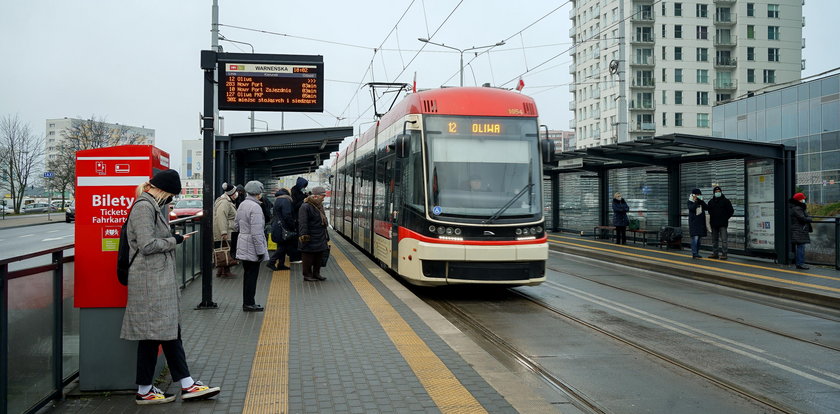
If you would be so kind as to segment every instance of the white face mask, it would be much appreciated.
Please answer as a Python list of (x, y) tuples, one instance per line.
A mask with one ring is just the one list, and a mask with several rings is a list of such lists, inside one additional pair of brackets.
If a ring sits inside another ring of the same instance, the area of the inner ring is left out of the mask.
[(620, 196), (615, 198), (617, 199), (615, 200), (620, 200), (618, 201), (622, 200), (622, 197)]

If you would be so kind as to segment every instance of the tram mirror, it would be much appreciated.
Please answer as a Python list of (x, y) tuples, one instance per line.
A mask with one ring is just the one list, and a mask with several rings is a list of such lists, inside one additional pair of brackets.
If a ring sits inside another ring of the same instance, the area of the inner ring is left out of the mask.
[(554, 141), (549, 139), (541, 141), (543, 163), (551, 163), (555, 150), (556, 146)]
[(410, 152), (410, 147), (411, 135), (409, 134), (399, 134), (396, 139), (396, 151), (397, 157), (402, 158), (407, 158)]

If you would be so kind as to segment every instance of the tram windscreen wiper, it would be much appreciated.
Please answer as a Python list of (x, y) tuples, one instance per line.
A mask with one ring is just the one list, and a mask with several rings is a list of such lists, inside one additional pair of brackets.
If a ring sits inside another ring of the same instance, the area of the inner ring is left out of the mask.
[(491, 223), (497, 219), (525, 193), (528, 190), (535, 184), (529, 183), (521, 190), (510, 200), (504, 205), (496, 212), (486, 220), (485, 219), (484, 224)]

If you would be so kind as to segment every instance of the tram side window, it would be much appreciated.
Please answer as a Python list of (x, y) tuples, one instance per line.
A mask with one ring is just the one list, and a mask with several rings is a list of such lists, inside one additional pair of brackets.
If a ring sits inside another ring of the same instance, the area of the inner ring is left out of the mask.
[(424, 211), (423, 162), (420, 134), (412, 130), (411, 149), (406, 166), (402, 172), (402, 182), (405, 186), (405, 203), (410, 206), (420, 211)]

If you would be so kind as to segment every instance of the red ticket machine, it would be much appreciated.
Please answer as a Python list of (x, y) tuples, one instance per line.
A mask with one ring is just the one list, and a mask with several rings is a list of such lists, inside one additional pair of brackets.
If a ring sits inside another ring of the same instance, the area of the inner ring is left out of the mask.
[(128, 289), (119, 283), (116, 276), (116, 265), (121, 227), (135, 199), (137, 186), (147, 181), (157, 172), (169, 168), (169, 154), (157, 148), (149, 145), (128, 145), (79, 151), (76, 155), (75, 286), (75, 306), (80, 308), (80, 388), (85, 391), (131, 389), (135, 387), (134, 380), (136, 343), (119, 339)]

